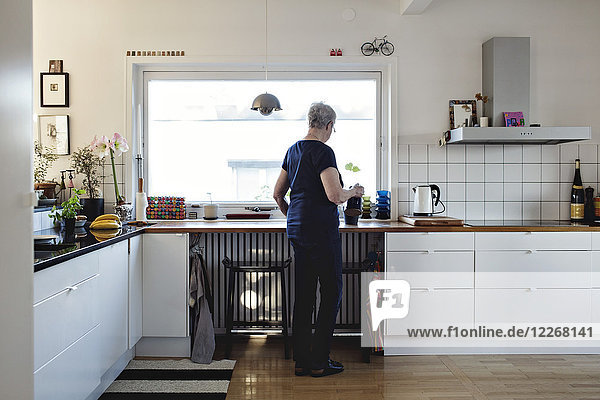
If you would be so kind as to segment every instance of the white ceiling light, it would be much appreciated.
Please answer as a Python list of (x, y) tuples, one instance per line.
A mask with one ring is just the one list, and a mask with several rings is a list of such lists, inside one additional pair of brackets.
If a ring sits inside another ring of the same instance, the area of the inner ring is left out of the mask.
[[(265, 92), (264, 94), (259, 94), (254, 100), (252, 104), (251, 110), (259, 111), (261, 114), (266, 116), (271, 114), (274, 111), (278, 111), (282, 109), (279, 101), (276, 96)], [(267, 0), (265, 0), (265, 81), (269, 80), (268, 79), (268, 33), (267, 29), (268, 23), (268, 9)]]

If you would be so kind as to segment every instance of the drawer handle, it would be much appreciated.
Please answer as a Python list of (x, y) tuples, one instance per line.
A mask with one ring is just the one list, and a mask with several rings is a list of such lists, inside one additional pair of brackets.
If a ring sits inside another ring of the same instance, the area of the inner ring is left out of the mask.
[(70, 291), (73, 291), (78, 290), (78, 286), (67, 286), (66, 289)]
[(535, 288), (531, 287), (533, 288), (528, 288), (528, 291), (530, 292), (534, 292), (538, 289), (536, 288)]
[(431, 249), (427, 249), (427, 254), (433, 254), (434, 252), (435, 251)]
[(529, 254), (533, 254), (537, 253), (537, 250), (533, 249), (531, 249), (526, 252)]

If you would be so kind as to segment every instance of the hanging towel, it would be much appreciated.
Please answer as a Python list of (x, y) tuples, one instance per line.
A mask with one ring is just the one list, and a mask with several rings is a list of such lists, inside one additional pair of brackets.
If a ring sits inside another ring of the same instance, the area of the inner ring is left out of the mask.
[(191, 359), (194, 363), (211, 364), (215, 348), (215, 338), (212, 314), (213, 305), (209, 282), (203, 252), (203, 248), (200, 246), (201, 234), (190, 235), (190, 292), (189, 305), (192, 309), (193, 327), (192, 338), (193, 336), (193, 345)]

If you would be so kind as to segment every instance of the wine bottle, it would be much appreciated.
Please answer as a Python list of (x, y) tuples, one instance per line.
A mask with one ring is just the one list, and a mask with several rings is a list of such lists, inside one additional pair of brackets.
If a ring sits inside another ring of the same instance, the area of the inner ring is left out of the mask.
[(584, 217), (584, 207), (585, 199), (581, 176), (580, 169), (580, 160), (576, 158), (575, 163), (575, 173), (572, 188), (571, 194), (571, 198), (570, 211), (571, 221), (575, 222), (579, 222), (583, 221)]

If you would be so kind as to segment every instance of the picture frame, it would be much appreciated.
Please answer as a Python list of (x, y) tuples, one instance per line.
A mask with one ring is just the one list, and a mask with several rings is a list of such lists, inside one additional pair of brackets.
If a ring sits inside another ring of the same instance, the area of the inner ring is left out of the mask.
[(41, 107), (69, 107), (69, 73), (41, 73), (40, 75), (40, 93)]
[(49, 60), (49, 68), (48, 72), (53, 73), (62, 73), (63, 71), (63, 60)]
[(461, 127), (473, 127), (476, 123), (477, 119), (476, 104), (476, 100), (449, 100), (449, 111), (450, 129), (455, 129)]
[(70, 132), (69, 115), (40, 115), (38, 118), (38, 135), (39, 143), (43, 146), (48, 146), (54, 148), (57, 155), (70, 155)]

